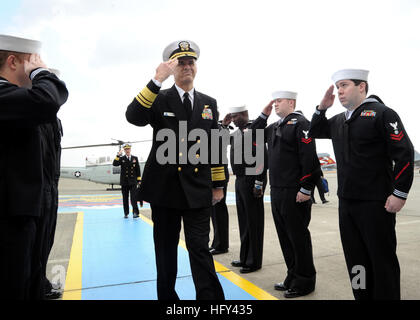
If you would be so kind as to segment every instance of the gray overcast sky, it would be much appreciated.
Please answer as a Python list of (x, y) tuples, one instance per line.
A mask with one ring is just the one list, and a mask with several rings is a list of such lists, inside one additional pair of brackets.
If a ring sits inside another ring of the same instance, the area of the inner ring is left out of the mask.
[[(69, 100), (59, 112), (64, 128), (63, 146), (111, 142), (111, 138), (130, 140), (151, 139), (151, 127), (139, 128), (128, 124), (125, 119), (125, 108), (150, 79), (161, 61), (163, 48), (172, 41), (185, 38), (193, 40), (202, 48), (195, 85), (196, 89), (216, 98), (223, 117), (229, 106), (249, 105), (251, 118), (255, 118), (271, 98), (271, 91), (289, 90), (298, 92), (297, 106), (309, 119), (331, 81), (331, 74), (341, 68), (362, 68), (370, 70), (369, 82), (370, 93), (379, 95), (386, 104), (398, 112), (416, 149), (420, 150), (419, 101), (417, 96), (420, 70), (420, 2), (416, 0), (355, 0), (346, 2), (329, 0), (261, 1), (211, 1), (57, 0), (2, 0), (2, 12), (0, 16), (0, 33), (39, 39), (43, 42), (42, 57), (48, 66), (60, 69), (62, 79), (66, 82), (70, 92)], [(86, 155), (115, 155), (116, 148), (63, 151), (63, 165), (83, 165)], [(317, 151), (333, 153), (330, 142), (317, 140)], [(146, 146), (137, 145), (133, 150), (134, 154), (147, 158)], [(341, 106), (337, 100), (327, 116), (342, 112)], [(164, 84), (165, 89), (174, 83), (171, 77)], [(277, 116), (273, 113), (268, 122), (277, 121)]]

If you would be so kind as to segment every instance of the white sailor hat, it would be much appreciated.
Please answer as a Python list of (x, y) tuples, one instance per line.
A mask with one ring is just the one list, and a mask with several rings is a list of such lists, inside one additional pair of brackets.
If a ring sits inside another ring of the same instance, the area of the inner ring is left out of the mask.
[(368, 70), (358, 69), (344, 69), (336, 72), (332, 75), (332, 79), (334, 83), (336, 83), (341, 80), (358, 80), (367, 81), (369, 72)]
[(229, 109), (229, 113), (238, 113), (246, 111), (248, 111), (248, 109), (246, 105), (241, 105), (243, 106), (231, 107)]
[(166, 47), (163, 52), (163, 61), (166, 61), (182, 57), (192, 57), (196, 59), (198, 59), (200, 54), (200, 50), (197, 44), (192, 41), (188, 40), (181, 40), (173, 42)]
[(287, 99), (296, 100), (297, 96), (297, 94), (296, 92), (286, 91), (275, 91), (277, 92), (273, 92), (272, 95), (273, 99)]
[(6, 35), (0, 34), (0, 50), (5, 51), (17, 52), (22, 53), (26, 53), (30, 54), (35, 53), (39, 54), (41, 50), (42, 43), (39, 41), (28, 39), (22, 38)]
[(131, 148), (131, 145), (128, 143), (127, 143), (123, 145), (123, 149), (127, 149)]

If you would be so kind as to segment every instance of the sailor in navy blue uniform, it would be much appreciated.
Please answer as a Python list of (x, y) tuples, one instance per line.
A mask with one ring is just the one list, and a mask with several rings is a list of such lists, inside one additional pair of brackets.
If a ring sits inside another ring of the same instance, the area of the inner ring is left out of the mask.
[[(249, 121), (248, 110), (246, 105), (237, 107), (231, 107), (223, 121), (222, 126), (227, 127), (232, 120), (238, 129), (231, 134), (230, 160), (233, 173), (236, 177), (235, 182), (236, 207), (237, 211), (240, 237), (241, 242), (239, 260), (234, 260), (231, 264), (236, 267), (241, 267), (240, 273), (250, 273), (258, 270), (262, 267), (263, 251), (264, 229), (264, 201), (263, 197), (267, 181), (267, 149), (264, 142), (264, 128), (266, 127), (268, 114), (262, 113), (255, 121)], [(252, 155), (255, 156), (255, 161), (249, 161), (245, 156), (247, 139), (246, 136), (250, 137), (249, 142), (252, 142)], [(258, 128), (262, 138), (261, 144), (257, 140)], [(257, 157), (263, 157), (261, 163), (257, 162)]]
[(341, 103), (347, 110), (328, 119), (326, 117), (326, 110), (332, 106), (335, 98), (333, 85), (329, 88), (312, 118), (310, 135), (315, 138), (326, 138), (332, 140), (337, 163), (339, 210), (339, 222), (342, 245), (355, 299), (400, 299), (400, 270), (396, 250), (397, 243), (395, 230), (396, 214), (404, 207), (413, 179), (414, 148), (398, 114), (383, 103), (379, 97), (372, 95), (367, 98), (369, 71), (357, 69), (344, 69), (333, 74), (333, 81), (338, 91), (338, 97)]
[(273, 102), (276, 113), (281, 119), (267, 127), (265, 132), (268, 148), (268, 156), (269, 178), (271, 190), (271, 198), (272, 212), (279, 240), (287, 268), (287, 276), (283, 282), (275, 284), (274, 289), (284, 291), (285, 298), (293, 298), (309, 294), (315, 289), (316, 275), (313, 259), (311, 236), (308, 228), (311, 218), (311, 192), (320, 174), (320, 164), (316, 152), (315, 140), (309, 135), (309, 122), (301, 112), (295, 111), (297, 93), (289, 91), (278, 91), (273, 93)]
[[(54, 177), (53, 169), (44, 164), (44, 143), (41, 125), (56, 122), (57, 112), (67, 99), (68, 93), (65, 83), (49, 70), (39, 56), (41, 42), (0, 34), (0, 137), (1, 135), (0, 148), (3, 152), (0, 159), (0, 299), (42, 299), (44, 287), (40, 285), (41, 275), (41, 263), (40, 251), (44, 246), (39, 241), (45, 234), (45, 222), (43, 209), (45, 204), (45, 192), (48, 188), (45, 179), (45, 172)], [(6, 152), (11, 142), (18, 144), (19, 152), (25, 159), (16, 160), (16, 153)]]

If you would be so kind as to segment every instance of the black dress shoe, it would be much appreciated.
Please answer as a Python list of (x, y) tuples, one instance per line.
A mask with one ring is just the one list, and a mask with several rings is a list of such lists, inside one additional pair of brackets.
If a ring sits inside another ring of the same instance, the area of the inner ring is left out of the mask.
[(139, 214), (134, 214), (133, 216), (134, 220), (135, 218), (139, 218)]
[(284, 291), (288, 290), (288, 287), (285, 286), (283, 282), (281, 283), (277, 283), (274, 285), (274, 289), (280, 291)]
[(249, 273), (254, 272), (262, 268), (260, 267), (252, 267), (244, 266), (240, 269), (240, 273)]
[(213, 255), (214, 255), (226, 253), (228, 252), (228, 249), (221, 250), (217, 250), (217, 249), (212, 248), (208, 251)]
[(124, 218), (127, 219), (128, 217), (128, 215), (124, 215)]
[(284, 292), (284, 297), (287, 298), (294, 298), (304, 296), (308, 294), (309, 293), (301, 293), (297, 291), (294, 289), (288, 289), (288, 290)]
[(243, 267), (244, 265), (241, 261), (237, 260), (235, 260), (231, 262), (231, 265), (235, 267)]
[(52, 290), (46, 293), (45, 294), (45, 299), (48, 300), (53, 300), (61, 298), (62, 294), (60, 291)]

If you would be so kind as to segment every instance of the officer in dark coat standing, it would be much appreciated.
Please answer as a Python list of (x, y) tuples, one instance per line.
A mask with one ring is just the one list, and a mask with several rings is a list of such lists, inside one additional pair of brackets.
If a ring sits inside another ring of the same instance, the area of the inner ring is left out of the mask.
[[(46, 66), (39, 57), (40, 43), (32, 40), (0, 35), (0, 137), (0, 150), (3, 150), (0, 159), (0, 281), (1, 285), (0, 298), (25, 299), (40, 298), (31, 288), (34, 280), (33, 261), (39, 261), (35, 257), (34, 248), (37, 236), (43, 198), (44, 182), (43, 173), (44, 167), (42, 153), (41, 130), (39, 125), (55, 122), (60, 106), (66, 102), (68, 94), (65, 84), (56, 77)], [(5, 151), (10, 149), (10, 143), (19, 142), (19, 153), (25, 155), (25, 161), (16, 161), (16, 153)]]
[[(247, 106), (230, 107), (230, 113), (226, 115), (222, 123), (223, 126), (228, 126), (232, 120), (238, 129), (231, 135), (231, 143), (230, 156), (232, 171), (236, 178), (235, 185), (236, 204), (241, 244), (240, 249), (240, 260), (236, 260), (232, 261), (232, 265), (236, 267), (241, 267), (240, 273), (249, 273), (260, 269), (262, 265), (263, 253), (264, 225), (264, 201), (263, 196), (267, 182), (267, 150), (264, 141), (264, 128), (266, 127), (268, 114), (262, 113), (255, 121), (249, 121), (248, 110)], [(250, 143), (252, 148), (251, 155), (255, 157), (254, 163), (245, 157), (246, 148), (245, 143)], [(258, 132), (261, 137), (261, 141), (256, 140)], [(256, 161), (257, 157), (261, 157), (261, 162)], [(246, 135), (250, 138), (247, 142)], [(260, 128), (260, 132), (256, 131)]]
[(123, 201), (124, 214), (124, 218), (128, 218), (129, 212), (129, 205), (128, 200), (130, 195), (130, 200), (133, 210), (133, 218), (139, 218), (139, 210), (137, 204), (137, 185), (141, 183), (141, 178), (140, 165), (137, 157), (131, 154), (131, 144), (126, 144), (122, 147), (126, 155), (122, 156), (122, 150), (120, 150), (113, 162), (113, 166), (121, 166), (120, 180), (120, 184), (122, 189)]
[(308, 228), (311, 218), (311, 193), (315, 182), (320, 176), (320, 164), (316, 152), (315, 142), (309, 135), (309, 121), (299, 112), (295, 111), (297, 93), (288, 91), (273, 92), (273, 100), (270, 104), (274, 103), (275, 112), (281, 119), (266, 128), (265, 133), (268, 146), (269, 177), (271, 189), (271, 198), (272, 212), (280, 244), (287, 267), (287, 276), (283, 282), (275, 284), (274, 289), (284, 291), (285, 298), (293, 298), (309, 294), (315, 289), (316, 275), (313, 259), (311, 236)]
[[(192, 41), (184, 40), (171, 43), (163, 52), (163, 62), (157, 67), (155, 76), (139, 94), (127, 108), (126, 117), (129, 122), (138, 126), (152, 125), (153, 131), (153, 145), (144, 169), (141, 187), (142, 199), (151, 203), (157, 271), (157, 292), (159, 300), (179, 300), (175, 287), (177, 273), (177, 254), (181, 221), (183, 222), (186, 245), (188, 250), (193, 280), (195, 285), (197, 299), (206, 299), (217, 300), (224, 299), (224, 293), (216, 274), (213, 259), (208, 247), (209, 243), (210, 221), (212, 206), (223, 198), (223, 186), (226, 180), (223, 166), (220, 159), (210, 159), (219, 149), (219, 145), (209, 147), (211, 140), (211, 128), (218, 132), (218, 113), (216, 100), (195, 90), (193, 83), (197, 70), (196, 62), (200, 54), (199, 47)], [(170, 75), (174, 75), (175, 85), (169, 89), (161, 90), (161, 85)]]
[(325, 116), (326, 110), (332, 106), (335, 98), (333, 85), (329, 88), (312, 118), (310, 134), (314, 137), (332, 139), (337, 165), (339, 208), (339, 222), (342, 245), (355, 299), (359, 300), (384, 299), (400, 299), (400, 270), (396, 251), (397, 243), (395, 230), (396, 214), (403, 208), (413, 181), (414, 148), (400, 118), (396, 112), (387, 106), (376, 96), (367, 97), (369, 71), (357, 69), (345, 69), (335, 72), (332, 78), (337, 89), (340, 102), (348, 110), (329, 119)]

